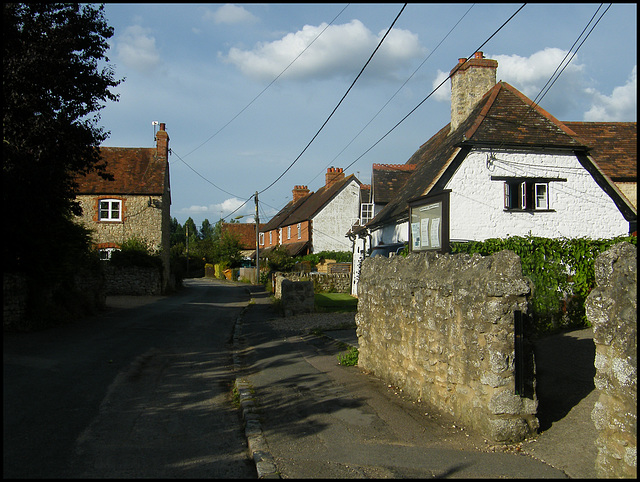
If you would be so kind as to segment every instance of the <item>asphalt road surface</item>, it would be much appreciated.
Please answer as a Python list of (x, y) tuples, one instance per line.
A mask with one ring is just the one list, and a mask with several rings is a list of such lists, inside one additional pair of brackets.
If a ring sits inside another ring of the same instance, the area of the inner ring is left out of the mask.
[(29, 334), (5, 334), (3, 342), (3, 477), (9, 478), (256, 478), (255, 464), (248, 457), (244, 433), (230, 395), (234, 377), (230, 343), (234, 321), (250, 298), (243, 286), (203, 279), (185, 280), (185, 289), (171, 297), (149, 297), (146, 304), (135, 307), (111, 306), (106, 312), (65, 326)]

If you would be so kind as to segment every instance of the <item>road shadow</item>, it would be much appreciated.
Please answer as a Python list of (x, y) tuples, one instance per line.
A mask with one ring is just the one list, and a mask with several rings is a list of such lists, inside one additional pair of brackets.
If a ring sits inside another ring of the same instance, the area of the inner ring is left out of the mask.
[(595, 370), (594, 362), (595, 358), (595, 346), (593, 340), (592, 329), (562, 333), (539, 339), (534, 342), (534, 349), (536, 365), (536, 391), (538, 399), (538, 411), (537, 416), (540, 423), (540, 432), (548, 430), (554, 422), (561, 420), (582, 400), (590, 394), (595, 388), (594, 382)]

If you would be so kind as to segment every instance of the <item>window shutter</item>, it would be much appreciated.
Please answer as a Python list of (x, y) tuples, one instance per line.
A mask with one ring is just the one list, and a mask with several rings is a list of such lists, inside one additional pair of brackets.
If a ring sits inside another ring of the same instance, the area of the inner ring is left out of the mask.
[(504, 208), (509, 210), (512, 206), (511, 205), (511, 186), (506, 182), (504, 182)]

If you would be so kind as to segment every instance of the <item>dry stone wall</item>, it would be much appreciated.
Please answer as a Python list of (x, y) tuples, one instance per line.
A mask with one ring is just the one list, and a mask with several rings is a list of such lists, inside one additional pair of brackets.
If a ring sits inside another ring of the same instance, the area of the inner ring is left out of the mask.
[(358, 286), (358, 311), (356, 318), (359, 347), (359, 366), (403, 390), (407, 394), (451, 415), (462, 424), (476, 429), (486, 437), (498, 443), (518, 442), (536, 433), (538, 426), (537, 401), (533, 392), (534, 367), (532, 351), (526, 349), (520, 369), (529, 389), (528, 398), (515, 393), (516, 371), (514, 336), (514, 312), (526, 313), (531, 284), (522, 274), (520, 258), (511, 251), (503, 251), (487, 257), (466, 254), (444, 255), (433, 253), (412, 254), (405, 258), (400, 256), (367, 258), (363, 263)]
[(589, 295), (585, 304), (587, 316), (593, 327), (596, 352), (595, 364), (596, 372), (594, 381), (599, 397), (592, 412), (592, 418), (598, 433), (596, 444), (598, 451), (596, 462), (596, 475), (600, 478), (635, 478), (637, 474), (637, 248), (628, 243), (619, 243), (600, 255), (595, 262), (596, 286)]

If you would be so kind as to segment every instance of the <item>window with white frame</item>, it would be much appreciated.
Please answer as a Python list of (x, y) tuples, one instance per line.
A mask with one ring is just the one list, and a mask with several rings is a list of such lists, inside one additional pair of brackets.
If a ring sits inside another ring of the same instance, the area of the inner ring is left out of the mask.
[(264, 233), (259, 233), (259, 245), (264, 245)]
[(363, 225), (370, 221), (373, 217), (374, 207), (373, 203), (362, 203), (361, 206), (361, 210), (360, 217), (361, 225)]
[(122, 221), (122, 201), (115, 199), (101, 199), (99, 202), (99, 221)]
[(288, 226), (287, 229), (287, 239), (291, 239), (291, 226)]
[(272, 245), (273, 243), (272, 236), (273, 232), (271, 230), (269, 233), (269, 245)]
[(100, 260), (104, 260), (106, 261), (111, 259), (112, 252), (116, 250), (116, 248), (102, 248), (98, 250), (99, 258)]
[(301, 239), (302, 237), (302, 230), (301, 223), (298, 223), (297, 226), (297, 239)]
[(504, 209), (511, 211), (551, 211), (549, 199), (549, 181), (567, 181), (564, 179), (543, 179), (511, 178), (491, 178), (494, 180), (500, 180), (504, 181)]

